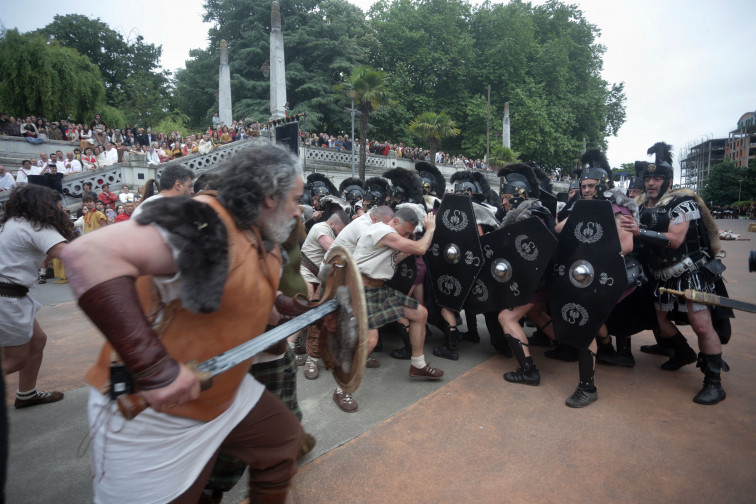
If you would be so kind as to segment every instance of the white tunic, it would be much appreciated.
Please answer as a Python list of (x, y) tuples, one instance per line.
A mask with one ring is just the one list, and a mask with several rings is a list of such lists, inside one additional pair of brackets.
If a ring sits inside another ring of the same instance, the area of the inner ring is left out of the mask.
[(387, 224), (379, 222), (369, 227), (362, 235), (359, 240), (353, 254), (356, 263), (361, 273), (371, 278), (379, 280), (389, 280), (393, 277), (396, 266), (396, 258), (400, 253), (389, 246), (377, 246), (377, 243), (388, 234), (397, 232), (394, 228)]
[[(32, 286), (37, 278), (38, 268), (52, 247), (67, 240), (56, 230), (48, 227), (37, 231), (27, 220), (15, 218), (8, 221), (0, 228), (0, 282), (20, 284), (28, 288)], [(0, 297), (0, 343), (4, 346), (17, 346), (27, 343), (32, 335), (34, 318), (41, 305), (29, 295), (20, 298), (10, 297)]]
[[(257, 403), (265, 387), (250, 375), (246, 374), (229, 409), (213, 420), (207, 422), (156, 412), (150, 407), (130, 421), (125, 420), (118, 411), (117, 404), (94, 388), (90, 389), (88, 411), (90, 431), (93, 435), (91, 448), (95, 503), (109, 504), (123, 501), (126, 495), (128, 502), (163, 504), (173, 500), (189, 488), (226, 437)], [(170, 277), (154, 277), (156, 287), (162, 300), (166, 303), (179, 297), (180, 289), (180, 272)], [(172, 248), (174, 258), (179, 252)], [(164, 238), (166, 232), (158, 228)]]
[(331, 247), (325, 254), (323, 260), (323, 264), (329, 257), (332, 249), (337, 246), (341, 246), (353, 253), (360, 237), (373, 223), (369, 214), (364, 214), (356, 219), (352, 220), (347, 226), (343, 228), (334, 241)]
[[(337, 238), (328, 222), (320, 222), (313, 225), (308, 234), (306, 239), (301, 248), (302, 255), (305, 255), (318, 267), (322, 262), (326, 252), (318, 241), (321, 236), (328, 236), (334, 239)], [(300, 265), (300, 273), (305, 280), (311, 283), (319, 284), (320, 280), (308, 269), (304, 265)]]

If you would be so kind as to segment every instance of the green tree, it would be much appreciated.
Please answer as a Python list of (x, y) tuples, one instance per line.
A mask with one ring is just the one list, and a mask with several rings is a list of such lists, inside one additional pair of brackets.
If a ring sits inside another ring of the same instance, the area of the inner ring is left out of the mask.
[(744, 180), (748, 180), (748, 168), (737, 168), (731, 161), (725, 161), (713, 167), (707, 179), (705, 187), (701, 190), (699, 195), (708, 206), (712, 201), (714, 205), (729, 205), (738, 201), (739, 191), (742, 199), (744, 195), (749, 199), (751, 195), (749, 184), (745, 184), (746, 192), (742, 192), (742, 185), (740, 181)]
[(501, 145), (496, 145), (491, 150), (489, 165), (494, 172), (503, 167), (507, 164), (520, 162), (519, 153), (515, 152), (508, 148)]
[[(368, 28), (362, 10), (344, 0), (280, 0), (280, 4), (285, 51), (287, 94), (291, 114), (307, 112), (307, 129), (323, 128), (348, 129), (350, 119), (338, 100), (332, 95), (333, 85), (343, 80), (355, 66), (367, 63), (370, 46), (375, 46), (375, 40)], [(207, 0), (205, 4), (204, 21), (214, 23), (208, 34), (209, 43), (206, 48), (192, 50), (185, 69), (179, 70), (176, 75), (177, 106), (190, 117), (191, 125), (206, 125), (217, 108), (218, 73), (220, 40), (225, 39), (229, 45), (229, 62), (231, 73), (231, 92), (235, 117), (250, 117), (265, 123), (269, 117), (269, 79), (259, 70), (269, 58), (269, 44), (271, 9), (271, 0)]]
[(162, 47), (144, 43), (144, 38), (140, 34), (132, 40), (128, 40), (99, 19), (91, 19), (83, 15), (71, 14), (69, 15), (55, 15), (54, 21), (37, 32), (49, 40), (53, 40), (62, 46), (72, 48), (86, 56), (100, 69), (105, 87), (107, 104), (122, 110), (129, 121), (142, 123), (155, 123), (165, 114), (171, 89), (169, 80), (170, 72), (159, 70)]
[(16, 114), (27, 113), (50, 118), (70, 118), (80, 122), (89, 119), (103, 102), (104, 96), (104, 88), (100, 73), (87, 57), (80, 55), (77, 51), (52, 43), (48, 44), (43, 37), (29, 34), (20, 34), (16, 29), (6, 31), (0, 39), (0, 108), (9, 110)]
[(334, 87), (336, 93), (342, 96), (353, 96), (355, 105), (360, 113), (360, 157), (359, 178), (364, 181), (367, 150), (367, 138), (370, 113), (385, 105), (390, 105), (392, 101), (388, 88), (386, 74), (381, 71), (362, 66), (354, 69), (352, 73), (345, 82), (338, 84)]
[(412, 133), (426, 142), (429, 147), (431, 161), (435, 159), (436, 153), (440, 144), (441, 140), (459, 135), (461, 131), (453, 120), (444, 112), (439, 113), (427, 111), (419, 115), (410, 123), (409, 128)]

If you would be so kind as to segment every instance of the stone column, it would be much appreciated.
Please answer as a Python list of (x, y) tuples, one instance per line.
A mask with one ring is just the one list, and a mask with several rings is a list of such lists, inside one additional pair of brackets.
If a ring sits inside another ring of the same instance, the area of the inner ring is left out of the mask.
[(230, 72), (228, 60), (228, 48), (226, 40), (221, 40), (220, 45), (220, 57), (219, 80), (219, 117), (221, 122), (227, 126), (232, 125), (232, 106), (230, 80)]
[(504, 106), (503, 130), (502, 133), (502, 145), (507, 148), (511, 148), (510, 135), (510, 123), (509, 104), (507, 101)]
[(284, 55), (284, 46), (281, 28), (280, 4), (276, 1), (272, 1), (270, 44), (270, 103), (271, 121), (286, 117), (286, 105), (287, 101), (286, 94), (285, 64)]

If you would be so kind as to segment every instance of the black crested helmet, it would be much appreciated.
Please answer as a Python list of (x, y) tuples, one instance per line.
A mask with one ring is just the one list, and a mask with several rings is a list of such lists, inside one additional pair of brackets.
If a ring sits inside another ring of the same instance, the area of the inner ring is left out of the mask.
[(353, 204), (363, 199), (365, 192), (362, 181), (360, 179), (351, 177), (344, 180), (339, 187), (339, 194), (347, 201), (351, 204)]
[(423, 190), (421, 180), (417, 173), (403, 168), (395, 168), (384, 172), (383, 177), (391, 181), (391, 194), (392, 198), (391, 205), (394, 206), (401, 203), (416, 203), (424, 206)]
[(363, 204), (366, 210), (374, 206), (381, 206), (386, 204), (386, 199), (390, 194), (390, 187), (389, 182), (381, 177), (373, 177), (366, 180), (363, 185), (364, 189)]
[(603, 193), (608, 190), (614, 187), (614, 183), (612, 179), (611, 169), (604, 153), (597, 149), (592, 149), (586, 151), (581, 158), (581, 162), (584, 166), (581, 172), (579, 180), (582, 181), (588, 179), (597, 180), (596, 191), (593, 198), (600, 199), (604, 199)]
[(663, 142), (657, 142), (646, 151), (648, 155), (655, 154), (655, 162), (647, 164), (643, 175), (644, 179), (650, 177), (663, 177), (664, 183), (662, 184), (659, 196), (663, 195), (670, 187), (673, 177), (673, 169), (672, 164), (673, 160), (671, 151), (672, 146)]
[(500, 178), (500, 195), (509, 194), (513, 196), (508, 200), (512, 206), (516, 207), (526, 199), (537, 199), (540, 194), (539, 182), (532, 168), (528, 165), (524, 163), (512, 163), (500, 169), (497, 174)]
[(436, 166), (430, 163), (423, 161), (415, 163), (415, 168), (421, 180), (423, 193), (425, 195), (431, 195), (439, 197), (443, 197), (446, 186), (446, 182), (444, 177)]
[(451, 176), (450, 180), (454, 186), (454, 194), (466, 194), (471, 195), (473, 200), (477, 202), (488, 202), (491, 190), (490, 186), (484, 174), (480, 172), (462, 171), (458, 171)]

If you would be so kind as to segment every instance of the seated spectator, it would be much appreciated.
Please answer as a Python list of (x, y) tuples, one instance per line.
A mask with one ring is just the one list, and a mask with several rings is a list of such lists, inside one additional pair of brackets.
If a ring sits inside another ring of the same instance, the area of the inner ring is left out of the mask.
[(118, 214), (115, 218), (116, 223), (125, 221), (130, 219), (132, 214), (136, 207), (136, 202), (130, 201), (123, 204), (123, 213)]
[(28, 183), (28, 177), (31, 175), (39, 175), (43, 173), (45, 168), (41, 166), (36, 165), (36, 163), (32, 164), (31, 160), (23, 160), (22, 163), (22, 167), (18, 170), (16, 178), (16, 184), (20, 186)]
[(47, 132), (46, 128), (42, 127), (43, 128), (38, 128), (39, 133), (37, 137), (38, 138), (42, 140), (48, 140)]
[(106, 150), (104, 155), (105, 159), (104, 166), (108, 166), (113, 165), (118, 163), (118, 152), (113, 144), (109, 142), (106, 142)]
[(222, 145), (222, 143), (220, 139), (220, 137), (217, 131), (213, 131), (212, 134), (211, 138), (211, 142), (214, 148), (218, 146)]
[(184, 156), (194, 154), (198, 152), (198, 148), (193, 142), (191, 138), (189, 138), (184, 146), (182, 150)]
[(107, 128), (107, 124), (103, 121), (100, 114), (95, 114), (94, 120), (90, 124), (90, 128), (94, 142), (93, 142), (95, 146), (104, 146), (107, 142), (107, 136), (106, 132)]
[(114, 209), (116, 203), (119, 199), (117, 194), (111, 192), (109, 188), (109, 184), (105, 183), (106, 184), (102, 184), (102, 192), (98, 196), (98, 200), (103, 202), (107, 206)]
[(183, 152), (180, 140), (176, 140), (176, 141), (172, 146), (170, 151), (170, 155), (171, 159), (174, 159), (179, 158), (183, 156)]
[(98, 199), (99, 200), (97, 193), (96, 193), (92, 190), (92, 186), (91, 182), (84, 182), (82, 185), (82, 198), (84, 194), (91, 194), (97, 202)]
[(198, 149), (199, 154), (207, 154), (212, 150), (213, 146), (209, 136), (206, 133), (199, 142)]
[(63, 132), (60, 128), (58, 122), (52, 122), (50, 126), (47, 130), (47, 135), (50, 140), (63, 140)]
[(89, 147), (93, 147), (92, 140), (92, 133), (88, 125), (84, 124), (81, 131), (80, 136), (79, 143), (81, 150), (85, 150)]
[(68, 175), (76, 173), (80, 173), (82, 170), (82, 165), (80, 161), (74, 158), (74, 154), (71, 152), (66, 153), (66, 159), (63, 164), (64, 168), (62, 172), (64, 175)]
[(82, 167), (85, 170), (95, 170), (99, 167), (98, 164), (97, 158), (94, 153), (93, 149), (91, 147), (87, 147), (84, 154), (81, 159)]
[(8, 114), (6, 112), (2, 112), (1, 114), (0, 112), (0, 135), (6, 135), (6, 129), (10, 122), (8, 118)]
[(31, 117), (32, 116), (26, 116), (25, 120), (20, 124), (20, 129), (22, 137), (23, 136), (36, 138), (38, 134), (38, 130)]
[(16, 186), (16, 181), (10, 171), (6, 171), (4, 166), (0, 165), (0, 192), (9, 191)]
[(5, 131), (7, 136), (15, 136), (19, 137), (22, 136), (21, 125), (13, 116), (10, 116), (8, 124)]
[(125, 204), (127, 202), (134, 202), (136, 199), (136, 195), (133, 193), (131, 193), (128, 185), (123, 185), (122, 190), (118, 197), (121, 203)]
[(231, 143), (233, 139), (232, 138), (229, 132), (229, 130), (227, 126), (223, 126), (222, 132), (223, 132), (220, 138), (221, 144), (226, 144)]
[(166, 141), (162, 141), (159, 148), (157, 151), (158, 157), (161, 163), (163, 163), (171, 159), (170, 154), (170, 149), (169, 149)]
[(150, 145), (146, 153), (146, 160), (148, 164), (153, 165), (157, 165), (161, 163), (161, 161), (157, 152), (155, 145)]

